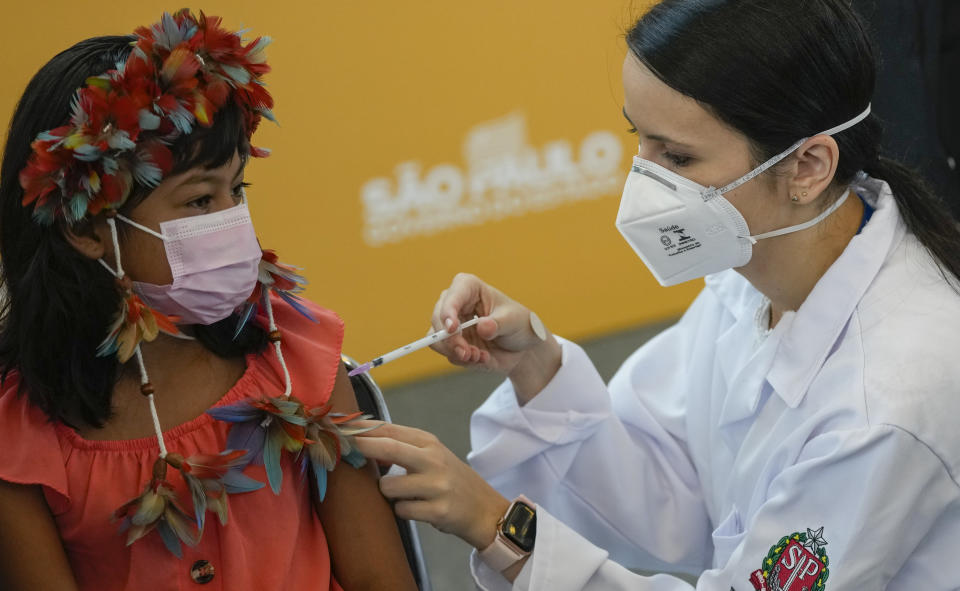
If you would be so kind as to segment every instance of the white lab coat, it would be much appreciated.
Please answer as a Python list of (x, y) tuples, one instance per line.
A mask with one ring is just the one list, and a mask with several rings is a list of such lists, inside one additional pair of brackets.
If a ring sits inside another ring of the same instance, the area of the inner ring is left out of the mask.
[[(473, 556), (470, 567), (481, 589), (674, 591), (694, 588), (669, 574), (645, 578), (623, 567), (701, 573), (696, 589), (754, 591), (750, 578), (755, 571), (770, 573), (779, 563), (782, 588), (799, 591), (812, 574), (827, 568), (829, 578), (813, 590), (956, 590), (960, 582), (960, 297), (944, 280), (928, 253), (904, 227), (887, 183), (866, 178), (856, 190), (876, 208), (872, 218), (823, 277), (797, 312), (788, 312), (769, 334), (763, 325), (768, 300), (733, 270), (715, 275), (680, 321), (635, 352), (606, 386), (580, 347), (563, 340), (562, 368), (542, 392), (522, 409), (507, 381), (473, 414), (471, 465), (508, 498), (523, 493), (539, 504), (535, 551), (512, 587)], [(811, 554), (777, 543), (790, 534), (804, 534), (796, 543)], [(827, 556), (813, 562), (819, 548)]]

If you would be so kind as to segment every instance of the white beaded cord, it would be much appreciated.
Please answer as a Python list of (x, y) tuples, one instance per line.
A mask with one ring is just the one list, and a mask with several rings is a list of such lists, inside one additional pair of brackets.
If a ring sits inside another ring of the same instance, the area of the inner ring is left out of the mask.
[[(112, 270), (106, 263), (100, 260), (101, 264), (116, 277), (121, 280), (124, 276), (124, 272), (122, 267), (118, 236), (115, 219), (111, 217), (107, 217), (107, 222), (110, 229), (114, 250), (116, 266), (116, 271)], [(160, 457), (164, 459), (167, 455), (167, 451), (156, 407), (155, 399), (153, 393), (149, 393), (147, 397), (151, 413), (154, 428), (160, 451)], [(139, 343), (134, 351), (135, 356), (137, 360), (141, 377), (141, 387), (149, 382), (149, 377), (143, 359)]]
[[(283, 370), (285, 387), (284, 398), (289, 397), (292, 391), (291, 377), (283, 356), (281, 346), (281, 342), (278, 340), (273, 342), (278, 360)], [(268, 287), (265, 292), (264, 302), (268, 318), (270, 332), (278, 331), (277, 325), (275, 324), (272, 306), (270, 299), (270, 290)]]
[[(152, 392), (147, 395), (154, 428), (160, 450), (160, 457), (164, 459), (167, 455), (167, 451), (157, 411), (154, 394)], [(135, 350), (135, 356), (138, 362), (141, 375), (141, 385), (149, 384), (149, 379), (143, 359), (141, 350), (139, 344)]]
[(118, 278), (122, 278), (125, 274), (122, 267), (116, 222), (114, 218), (108, 216), (107, 222), (110, 229), (115, 256), (116, 269), (114, 275)]

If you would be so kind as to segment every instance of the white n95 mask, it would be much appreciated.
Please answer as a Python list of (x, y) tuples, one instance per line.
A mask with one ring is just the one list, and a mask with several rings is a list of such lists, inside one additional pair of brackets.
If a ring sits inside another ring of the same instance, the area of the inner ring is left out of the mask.
[[(723, 195), (753, 179), (791, 154), (810, 138), (804, 138), (783, 152), (723, 188), (705, 187), (655, 163), (636, 156), (626, 182), (616, 222), (617, 228), (662, 286), (669, 286), (747, 264), (752, 256), (752, 246), (758, 240), (799, 231), (816, 225), (839, 208), (849, 195), (849, 189), (830, 207), (811, 221), (758, 235), (751, 235), (744, 217)], [(869, 105), (865, 111), (850, 121), (817, 135), (834, 135), (863, 121), (872, 111)]]

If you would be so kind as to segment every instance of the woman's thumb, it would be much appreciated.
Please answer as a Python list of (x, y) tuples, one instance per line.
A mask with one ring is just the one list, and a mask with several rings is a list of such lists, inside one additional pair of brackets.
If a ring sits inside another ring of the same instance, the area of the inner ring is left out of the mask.
[(496, 314), (481, 318), (476, 325), (477, 336), (486, 341), (491, 341), (495, 339), (499, 336), (500, 324), (496, 318), (495, 319)]

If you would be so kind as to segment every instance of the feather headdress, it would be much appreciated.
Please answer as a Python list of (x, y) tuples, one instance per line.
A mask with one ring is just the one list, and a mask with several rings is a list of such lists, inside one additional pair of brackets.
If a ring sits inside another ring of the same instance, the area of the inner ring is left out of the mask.
[[(271, 110), (273, 102), (260, 77), (269, 71), (264, 50), (271, 40), (261, 36), (245, 44), (239, 33), (222, 29), (220, 17), (194, 15), (185, 9), (171, 15), (165, 13), (159, 23), (135, 30), (137, 39), (127, 60), (101, 76), (89, 77), (73, 98), (69, 123), (40, 133), (32, 144), (33, 152), (20, 177), (24, 205), (33, 205), (36, 221), (48, 225), (58, 218), (73, 223), (106, 209), (118, 209), (130, 195), (134, 182), (148, 188), (155, 187), (172, 169), (173, 157), (168, 146), (179, 137), (190, 133), (195, 125), (210, 126), (217, 111), (230, 99), (241, 107), (249, 139), (263, 117), (275, 120)], [(269, 151), (252, 147), (252, 156), (266, 156)]]

